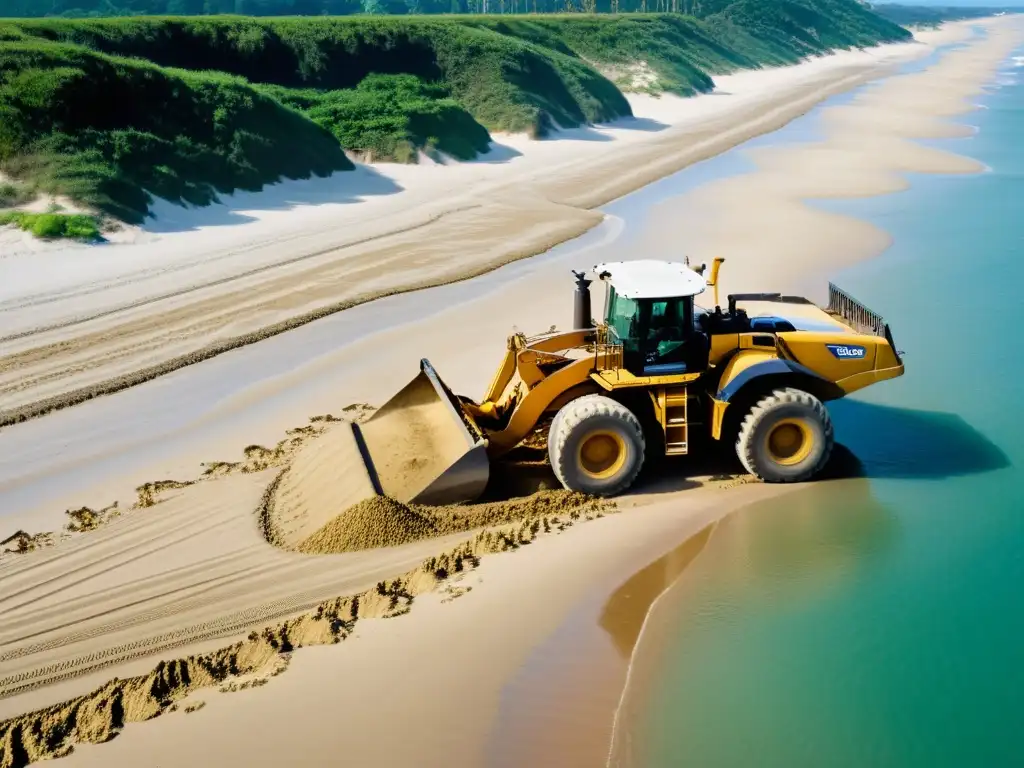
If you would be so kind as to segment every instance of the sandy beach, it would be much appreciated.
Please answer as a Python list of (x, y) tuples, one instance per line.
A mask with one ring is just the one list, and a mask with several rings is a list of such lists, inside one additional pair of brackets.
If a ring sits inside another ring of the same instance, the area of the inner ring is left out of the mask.
[[(596, 209), (625, 193), (790, 121), (831, 95), (878, 78), (890, 68), (949, 42), (966, 41), (919, 72), (880, 80), (847, 103), (823, 109), (821, 141), (752, 150), (753, 171), (720, 179), (652, 206), (630, 245), (637, 257), (727, 256), (726, 290), (821, 291), (831, 271), (884, 251), (889, 235), (864, 222), (821, 211), (805, 200), (887, 194), (906, 187), (906, 173), (978, 173), (979, 163), (913, 142), (965, 133), (951, 118), (962, 115), (1024, 35), (1019, 20), (983, 21), (987, 35), (971, 37), (971, 24), (951, 24), (913, 44), (839, 55), (787, 69), (737, 74), (718, 83), (725, 95), (636, 103), (634, 124), (587, 129), (542, 143), (501, 136), (494, 163), (357, 170), (347, 204), (330, 181), (293, 183), (201, 212), (163, 211), (155, 226), (87, 255), (78, 249), (5, 251), (0, 376), (4, 418), (40, 416), (0, 430), (0, 540), (16, 530), (53, 531), (57, 544), (0, 560), (0, 721), (49, 706), (50, 711), (0, 733), (3, 755), (64, 756), (66, 765), (148, 764), (159, 753), (161, 766), (244, 764), (477, 765), (494, 762), (494, 745), (520, 743), (537, 723), (521, 722), (522, 738), (509, 737), (499, 716), (508, 683), (581, 605), (604, 606), (637, 573), (737, 508), (786, 490), (732, 479), (715, 480), (681, 465), (673, 479), (640, 487), (613, 511), (559, 501), (516, 511), (529, 525), (509, 524), (498, 506), (458, 521), (407, 514), (398, 547), (349, 551), (304, 545), (331, 515), (317, 511), (332, 494), (330, 441), (338, 419), (360, 419), (412, 377), (419, 357), (429, 357), (456, 392), (478, 393), (492, 372), (511, 325), (534, 331), (569, 323), (572, 284), (567, 271), (622, 254), (619, 224)], [(547, 755), (577, 754), (580, 766), (604, 764), (630, 658), (656, 590), (637, 589), (638, 600), (595, 653), (617, 657), (595, 685), (587, 723), (550, 708), (537, 741)], [(45, 750), (27, 724), (70, 722), (79, 723)], [(365, 303), (368, 298), (464, 279), (507, 263), (501, 270), (461, 283)], [(544, 259), (518, 259), (589, 230), (581, 241)], [(299, 457), (306, 462), (290, 487), (274, 483)], [(536, 752), (525, 746), (506, 765), (535, 761)], [(400, 740), (383, 722), (403, 723)], [(58, 533), (70, 521), (80, 532)]]

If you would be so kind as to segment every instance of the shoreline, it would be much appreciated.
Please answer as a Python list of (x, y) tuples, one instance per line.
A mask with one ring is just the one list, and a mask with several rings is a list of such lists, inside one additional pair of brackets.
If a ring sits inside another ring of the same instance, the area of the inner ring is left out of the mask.
[[(682, 587), (682, 579), (685, 574), (681, 572), (650, 604), (628, 663), (624, 683), (614, 712), (606, 764), (610, 768), (629, 768), (646, 764), (637, 760), (628, 726), (642, 715), (643, 707), (640, 703), (655, 681), (657, 661), (664, 658), (670, 637), (668, 606), (664, 603), (671, 600)], [(968, 100), (990, 92), (991, 84), (1006, 61), (1020, 58), (1010, 56), (1024, 40), (1019, 21), (1015, 42), (993, 61), (989, 59), (975, 74), (984, 75), (984, 81), (966, 87), (966, 92), (951, 98), (964, 103), (958, 107), (941, 101), (936, 116), (941, 123), (933, 125), (935, 132), (919, 138), (922, 143), (937, 139), (962, 139), (977, 135), (979, 129), (955, 119), (987, 107)], [(906, 169), (901, 174), (901, 182), (890, 190), (860, 195), (834, 195), (846, 199), (877, 196), (907, 190), (911, 185), (910, 174), (949, 176), (986, 173), (993, 170), (980, 161), (945, 150), (932, 150), (951, 159), (945, 168), (945, 172), (928, 169)], [(770, 163), (758, 163), (758, 159), (771, 158), (773, 146), (751, 152), (755, 169), (740, 176), (753, 177), (776, 165)], [(815, 145), (827, 145), (843, 121), (833, 113), (831, 136), (828, 127), (823, 128), (824, 136), (807, 143)], [(893, 88), (898, 79), (926, 76), (926, 71), (899, 76), (880, 82), (874, 89)], [(801, 197), (799, 202), (810, 208), (811, 201), (826, 198), (825, 194)], [(795, 154), (801, 152), (801, 144), (781, 145), (780, 153), (788, 148)], [(867, 89), (867, 101), (879, 96)], [(957, 163), (956, 157), (963, 157), (964, 163)], [(883, 248), (868, 259), (881, 255)], [(741, 509), (729, 516), (740, 514), (745, 510)], [(843, 107), (834, 108), (838, 113)]]
[[(330, 233), (284, 233), (265, 246), (250, 242), (259, 229), (254, 227), (238, 253), (231, 252), (223, 231), (205, 235), (217, 246), (203, 260), (225, 262), (206, 277), (198, 270), (174, 279), (174, 261), (159, 262), (134, 276), (110, 271), (106, 283), (72, 282), (62, 289), (22, 288), (22, 299), (9, 291), (0, 308), (13, 322), (0, 345), (0, 366), (13, 372), (0, 380), (7, 405), (0, 413), (0, 426), (13, 424), (123, 390), (377, 298), (466, 280), (584, 234), (604, 218), (595, 208), (791, 121), (833, 94), (885, 75), (893, 65), (926, 53), (931, 46), (917, 41), (858, 52), (842, 52), (796, 65), (720, 77), (721, 82), (737, 84), (738, 101), (715, 107), (716, 96), (698, 96), (663, 109), (679, 113), (659, 131), (623, 142), (620, 149), (597, 156), (594, 148), (577, 149), (572, 161), (551, 167), (550, 158), (571, 135), (513, 148), (523, 156), (543, 145), (534, 162), (504, 176), (487, 167), (468, 190), (458, 190), (460, 179), (477, 172), (473, 164), (401, 170), (410, 186), (415, 171), (429, 170), (420, 187), (450, 175), (447, 197), (444, 185), (428, 204), (428, 189), (413, 190), (414, 208), (394, 210), (388, 225), (355, 238), (361, 246)], [(148, 260), (169, 255), (167, 248), (202, 248), (197, 233), (145, 245)], [(177, 291), (151, 293), (153, 277), (184, 280)], [(57, 254), (21, 265), (26, 269), (54, 271)], [(440, 245), (410, 262), (407, 251), (429, 240)], [(942, 40), (962, 34), (969, 25), (953, 25), (928, 39)], [(134, 254), (133, 246), (113, 246), (92, 252), (94, 256), (118, 247), (115, 260)], [(377, 200), (369, 210), (387, 215), (386, 200)], [(240, 271), (228, 264), (243, 253), (247, 266)], [(401, 279), (381, 279), (382, 264)], [(290, 248), (294, 255), (282, 260), (273, 254)], [(771, 97), (757, 94), (771, 85)], [(389, 183), (403, 186), (401, 174)], [(360, 203), (346, 213), (360, 214)]]

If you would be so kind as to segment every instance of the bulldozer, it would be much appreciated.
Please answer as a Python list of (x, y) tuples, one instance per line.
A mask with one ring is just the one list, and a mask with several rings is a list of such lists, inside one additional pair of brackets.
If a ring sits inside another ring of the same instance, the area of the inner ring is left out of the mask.
[[(487, 487), (492, 464), (546, 426), (546, 452), (556, 478), (567, 489), (609, 497), (627, 491), (651, 457), (694, 454), (719, 441), (733, 442), (744, 469), (764, 482), (799, 482), (813, 479), (825, 467), (834, 446), (834, 431), (825, 403), (905, 372), (888, 325), (879, 316), (830, 283), (828, 307), (820, 307), (804, 297), (770, 293), (729, 295), (724, 311), (718, 300), (718, 275), (724, 259), (715, 258), (709, 278), (705, 264), (644, 260), (598, 264), (592, 274), (606, 286), (601, 322), (591, 318), (591, 277), (575, 271), (574, 328), (527, 337), (518, 331), (507, 338), (505, 355), (481, 400), (455, 395), (426, 358), (420, 361), (420, 373), (364, 423), (351, 425), (353, 449), (357, 450), (373, 492), (409, 503), (442, 504), (476, 501)], [(714, 287), (714, 309), (698, 307), (695, 298)]]

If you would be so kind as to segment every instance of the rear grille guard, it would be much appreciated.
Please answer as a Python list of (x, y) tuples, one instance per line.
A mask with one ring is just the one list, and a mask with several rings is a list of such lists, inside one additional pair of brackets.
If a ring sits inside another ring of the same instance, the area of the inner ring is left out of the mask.
[(829, 282), (829, 300), (826, 308), (828, 312), (835, 314), (844, 319), (859, 331), (881, 336), (884, 335), (885, 322), (881, 316), (871, 310), (834, 284)]
[(884, 337), (896, 355), (897, 361), (901, 362), (902, 352), (897, 350), (893, 338), (890, 327), (879, 314), (871, 310), (834, 284), (829, 282), (829, 298), (826, 311), (840, 317), (848, 323), (856, 330), (860, 332)]

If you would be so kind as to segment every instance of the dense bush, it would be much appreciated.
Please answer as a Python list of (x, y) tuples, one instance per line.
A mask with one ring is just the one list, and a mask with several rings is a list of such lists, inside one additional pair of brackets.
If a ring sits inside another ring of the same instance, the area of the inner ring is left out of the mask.
[(328, 131), (229, 75), (166, 69), (140, 61), (107, 56), (78, 46), (17, 41), (0, 44), (0, 162), (8, 174), (28, 179), (45, 191), (67, 195), (127, 221), (140, 221), (148, 209), (150, 193), (167, 199), (201, 205), (212, 201), (217, 193), (238, 189), (257, 190), (269, 179), (327, 174), (352, 165)]
[(20, 205), (29, 202), (34, 196), (33, 191), (22, 185), (5, 182), (0, 184), (0, 208), (8, 208)]
[(271, 20), (234, 17), (180, 19), (111, 19), (83, 21), (49, 20), (0, 24), (0, 39), (6, 31), (44, 40), (77, 44), (108, 54), (144, 58), (161, 66), (230, 73), (254, 83), (323, 90), (353, 89), (369, 74), (412, 74), (427, 82), (442, 84), (477, 120), (490, 129), (543, 131), (546, 113), (562, 126), (629, 115), (629, 107), (619, 90), (571, 53), (560, 51), (453, 19), (385, 17), (337, 19), (293, 18)]
[(471, 159), (489, 150), (490, 136), (440, 85), (426, 83), (412, 75), (376, 75), (367, 76), (356, 88), (328, 91), (289, 89), (278, 86), (264, 86), (263, 90), (281, 101), (304, 111), (314, 122), (330, 131), (346, 149), (377, 159), (395, 159), (401, 162), (413, 161), (419, 148), (440, 151), (458, 159)]

